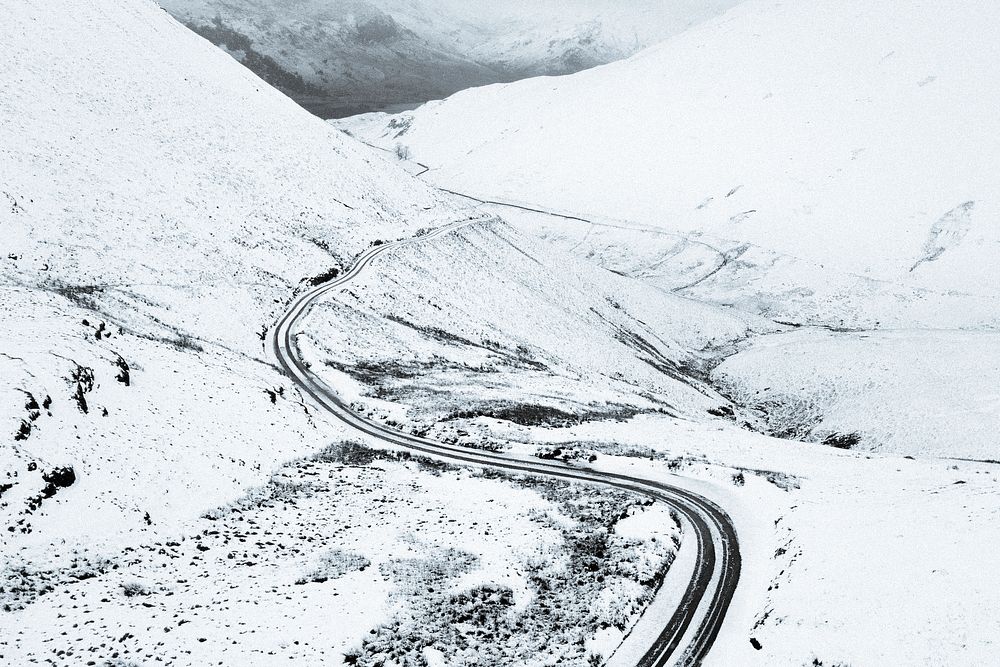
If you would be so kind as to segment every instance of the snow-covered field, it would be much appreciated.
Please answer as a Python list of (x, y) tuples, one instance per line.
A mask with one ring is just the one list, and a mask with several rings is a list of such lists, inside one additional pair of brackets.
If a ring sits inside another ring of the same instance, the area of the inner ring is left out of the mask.
[[(6, 609), (0, 652), (6, 664), (84, 664), (91, 659), (119, 665), (144, 663), (269, 665), (278, 660), (314, 665), (340, 664), (351, 655), (359, 665), (373, 665), (390, 656), (411, 661), (434, 652), (450, 664), (503, 664), (546, 665), (556, 655), (582, 663), (597, 645), (594, 626), (628, 627), (649, 596), (679, 542), (676, 525), (663, 507), (647, 505), (644, 498), (525, 478), (512, 485), (503, 479), (393, 454), (382, 454), (348, 441), (283, 467), (261, 488), (185, 524), (183, 536), (132, 544), (115, 553), (75, 552), (72, 568), (59, 568), (39, 559), (0, 571)], [(599, 543), (605, 555), (595, 559), (591, 549)], [(517, 628), (509, 618), (523, 619)]]
[[(847, 452), (758, 436), (725, 426), (671, 422), (667, 417), (645, 415), (623, 423), (586, 424), (565, 429), (534, 430), (493, 424), (494, 436), (522, 441), (527, 451), (572, 446), (598, 455), (596, 466), (644, 474), (660, 474), (674, 483), (686, 483), (722, 504), (737, 522), (744, 560), (741, 584), (722, 634), (705, 665), (852, 665), (980, 665), (992, 662), (1000, 629), (1000, 589), (995, 584), (996, 555), (986, 546), (1000, 537), (1000, 500), (996, 494), (1000, 465)], [(750, 637), (761, 643), (759, 652), (751, 646)], [(604, 452), (629, 456), (613, 458)]]
[[(731, 270), (687, 293), (725, 304), (746, 297), (763, 298), (762, 312), (836, 325), (809, 311), (838, 298), (852, 298), (864, 326), (873, 312), (859, 295), (882, 301), (909, 293), (919, 312), (902, 314), (921, 325), (920, 295), (944, 293), (948, 319), (974, 325), (984, 322), (984, 308), (968, 308), (971, 298), (987, 299), (994, 326), (1000, 287), (998, 207), (992, 192), (1000, 155), (996, 91), (1000, 89), (996, 5), (972, 0), (905, 4), (856, 0), (781, 4), (751, 0), (627, 60), (558, 79), (541, 78), (468, 90), (395, 117), (372, 115), (342, 122), (357, 136), (389, 148), (405, 144), (413, 158), (431, 167), (427, 180), (474, 196), (520, 202), (682, 234), (720, 249), (734, 259)], [(903, 303), (887, 309), (890, 319), (909, 307)]]
[[(170, 541), (184, 545), (182, 580), (194, 581), (200, 565), (186, 550), (205, 528), (196, 518), (266, 482), (283, 463), (318, 451), (343, 434), (300, 398), (264, 352), (267, 331), (297, 290), (340, 271), (369, 244), (459, 220), (489, 217), (433, 190), (310, 115), (146, 1), (89, 0), (81, 3), (26, 2), (3, 24), (0, 115), (5, 137), (0, 159), (3, 305), (0, 398), (7, 441), (0, 449), (0, 502), (4, 611), (1, 654), (16, 664), (30, 655), (73, 664), (84, 652), (49, 653), (55, 628), (81, 621), (65, 613), (84, 592), (93, 602), (86, 615), (103, 618), (103, 629), (85, 627), (79, 638), (98, 659), (113, 660), (106, 633), (123, 623), (135, 623), (138, 651), (200, 665), (206, 656), (241, 663), (274, 648), (274, 638), (236, 648), (215, 640), (184, 657), (198, 639), (226, 633), (224, 620), (208, 635), (180, 633), (176, 644), (151, 636), (152, 616), (130, 616), (134, 600), (122, 598), (117, 571), (133, 552), (156, 552), (135, 564), (135, 575), (193, 605), (218, 606), (228, 586), (241, 586), (253, 607), (264, 606), (257, 584), (229, 582), (226, 561), (204, 570), (215, 583), (204, 590), (149, 572), (169, 559), (158, 551)], [(569, 375), (573, 363), (609, 376), (623, 365), (620, 390), (640, 402), (657, 381), (645, 360), (651, 351), (618, 340), (648, 329), (624, 313), (593, 335), (598, 358), (569, 350), (551, 362), (557, 374)], [(494, 298), (512, 303), (525, 294), (502, 283), (536, 262), (513, 250), (514, 264), (483, 263), (452, 248), (455, 271), (491, 280)], [(536, 308), (539, 331), (572, 330), (572, 312)], [(512, 232), (494, 220), (479, 235), (486, 252), (509, 247)], [(678, 381), (666, 381), (686, 408), (721, 403)], [(576, 306), (618, 312), (601, 297), (616, 290), (610, 283), (589, 297), (580, 292)], [(486, 530), (506, 534), (521, 528), (517, 509), (492, 519)], [(395, 277), (415, 291), (427, 268), (415, 261)], [(368, 614), (336, 635), (356, 641), (375, 624)], [(472, 484), (460, 476), (439, 482), (444, 495), (463, 495)], [(544, 268), (532, 268), (553, 290), (578, 289)], [(388, 485), (378, 497), (404, 504), (413, 488)], [(158, 625), (183, 609), (156, 601)], [(679, 360), (689, 355), (667, 339), (654, 345)], [(231, 607), (241, 623), (257, 623), (244, 605)], [(21, 610), (21, 600), (49, 586), (54, 590)], [(584, 536), (610, 525), (603, 520), (581, 525)], [(267, 612), (264, 625), (294, 622)], [(293, 562), (274, 565), (284, 573), (302, 569)], [(368, 347), (370, 359), (380, 360), (374, 337)], [(548, 543), (536, 530), (524, 542)], [(468, 586), (458, 581), (445, 592), (458, 594)], [(742, 325), (735, 319), (727, 335), (739, 336)], [(278, 558), (267, 542), (253, 546)], [(450, 549), (473, 548), (457, 539)], [(565, 544), (552, 557), (569, 557)], [(335, 641), (316, 649), (335, 652)]]

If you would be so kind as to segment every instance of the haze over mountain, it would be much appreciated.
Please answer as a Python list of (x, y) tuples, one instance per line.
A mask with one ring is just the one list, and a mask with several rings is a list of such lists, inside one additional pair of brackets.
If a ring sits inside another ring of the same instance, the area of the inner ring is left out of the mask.
[(311, 111), (323, 117), (337, 117), (399, 105), (411, 105), (443, 97), (464, 88), (533, 76), (565, 74), (626, 57), (734, 4), (736, 0), (637, 0), (624, 3), (611, 0), (549, 0), (527, 3), (517, 0), (491, 2), (454, 0), (161, 0), (160, 4), (181, 21), (228, 52)]

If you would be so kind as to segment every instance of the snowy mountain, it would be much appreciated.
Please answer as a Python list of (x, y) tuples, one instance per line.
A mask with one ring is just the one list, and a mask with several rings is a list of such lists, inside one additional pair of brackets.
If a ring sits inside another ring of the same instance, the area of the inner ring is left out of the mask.
[[(1000, 122), (995, 112), (1000, 80), (996, 26), (1000, 11), (994, 5), (958, 0), (943, 3), (825, 2), (775, 4), (751, 0), (629, 59), (560, 79), (536, 79), (466, 91), (399, 116), (367, 115), (339, 123), (356, 136), (389, 149), (401, 145), (413, 159), (430, 168), (423, 179), (483, 199), (584, 218), (595, 224), (504, 207), (497, 209), (519, 225), (607, 268), (644, 280), (654, 287), (807, 329), (756, 349), (751, 361), (726, 363), (715, 376), (725, 391), (753, 409), (747, 416), (775, 432), (822, 442), (852, 426), (864, 447), (996, 458), (992, 435), (998, 425), (995, 393), (980, 391), (1000, 380), (996, 330), (1000, 323), (1000, 232), (994, 175), (1000, 171)], [(941, 377), (957, 389), (943, 398), (968, 427), (959, 431), (916, 405), (939, 400)], [(990, 333), (942, 342), (940, 337), (883, 336), (879, 330), (986, 330)], [(862, 330), (879, 344), (859, 358), (855, 339), (827, 331)], [(901, 374), (900, 369), (929, 367), (932, 373)], [(967, 405), (969, 395), (984, 397), (982, 408)], [(897, 400), (901, 388), (916, 400)]]
[(919, 290), (955, 290), (995, 299), (998, 285), (996, 203), (991, 200), (992, 176), (1000, 160), (995, 91), (1000, 83), (992, 4), (956, 1), (941, 3), (795, 3), (779, 6), (750, 1), (631, 59), (561, 79), (539, 79), (466, 91), (395, 119), (391, 128), (380, 118), (365, 136), (408, 145), (415, 158), (435, 168), (429, 178), (468, 193), (509, 198), (718, 240), (724, 250), (739, 248), (741, 261), (785, 263), (799, 260), (802, 272), (823, 269), (853, 276), (856, 281), (885, 281)]
[(198, 33), (222, 47), (254, 71), (318, 115), (332, 117), (440, 98), (468, 87), (538, 75), (570, 73), (625, 57), (732, 5), (736, 0), (654, 2), (650, 0), (623, 4), (602, 0), (532, 3), (531, 12), (524, 11), (524, 4), (515, 0), (486, 3), (451, 0), (350, 0), (344, 3), (327, 0), (162, 0), (160, 5)]

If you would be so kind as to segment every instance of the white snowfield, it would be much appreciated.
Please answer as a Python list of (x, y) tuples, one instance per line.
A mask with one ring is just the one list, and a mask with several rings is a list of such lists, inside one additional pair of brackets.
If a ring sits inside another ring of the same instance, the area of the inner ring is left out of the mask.
[[(744, 564), (739, 588), (708, 664), (719, 665), (983, 665), (995, 656), (1000, 592), (991, 545), (1000, 539), (996, 465), (838, 451), (751, 434), (720, 418), (729, 402), (706, 383), (719, 351), (779, 328), (759, 311), (728, 309), (598, 269), (408, 175), (385, 158), (313, 118), (147, 0), (24, 0), (6, 8), (0, 32), (0, 423), (0, 663), (241, 665), (332, 664), (360, 653), (455, 665), (587, 663), (610, 652), (647, 602), (656, 575), (690, 536), (663, 522), (671, 512), (638, 499), (448, 468), (343, 442), (356, 435), (328, 421), (295, 391), (264, 351), (267, 329), (308, 285), (343, 271), (373, 242), (421, 236), (429, 229), (469, 219), (463, 230), (383, 253), (358, 282), (312, 310), (301, 344), (321, 376), (369, 417), (474, 446), (497, 446), (525, 456), (571, 451), (574, 465), (588, 465), (684, 484), (719, 503), (735, 519)], [(977, 192), (966, 239), (913, 270), (913, 282), (978, 235), (979, 215), (991, 210)], [(494, 630), (519, 623), (535, 629), (498, 646)], [(609, 169), (606, 193), (623, 177)], [(749, 356), (750, 380), (761, 367)]]
[[(567, 218), (505, 206), (483, 207), (506, 216), (513, 224), (607, 268), (641, 280), (656, 288), (802, 328), (797, 335), (747, 343), (716, 375), (728, 393), (762, 409), (739, 416), (779, 433), (816, 441), (857, 433), (861, 449), (1000, 459), (995, 433), (1000, 426), (995, 387), (1000, 376), (1000, 210), (995, 193), (1000, 164), (998, 5), (971, 0), (930, 3), (827, 1), (782, 4), (752, 0), (624, 61), (569, 76), (472, 89), (397, 116), (372, 114), (336, 123), (364, 141), (392, 150), (399, 145), (428, 169), (422, 179), (486, 200), (584, 219)], [(839, 330), (892, 330), (865, 337)]]
[(696, 235), (731, 248), (750, 243), (774, 254), (772, 262), (799, 262), (800, 284), (785, 284), (784, 289), (815, 289), (827, 273), (850, 274), (855, 282), (885, 280), (910, 288), (961, 292), (990, 298), (994, 310), (1000, 282), (995, 174), (1000, 160), (1000, 122), (995, 112), (1000, 84), (997, 5), (976, 0), (913, 3), (825, 0), (791, 3), (750, 0), (628, 60), (561, 78), (542, 78), (469, 90), (396, 117), (362, 117), (345, 123), (356, 135), (391, 146), (405, 144), (414, 158), (430, 166), (429, 180), (472, 195), (508, 199)]

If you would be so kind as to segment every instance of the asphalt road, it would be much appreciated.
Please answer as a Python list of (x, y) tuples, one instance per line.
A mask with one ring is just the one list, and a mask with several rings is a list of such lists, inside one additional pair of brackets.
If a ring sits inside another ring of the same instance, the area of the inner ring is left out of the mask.
[(694, 529), (693, 537), (697, 542), (698, 557), (694, 573), (683, 594), (680, 603), (639, 663), (637, 667), (658, 667), (670, 665), (698, 666), (711, 649), (718, 635), (738, 584), (741, 568), (741, 559), (736, 531), (728, 515), (710, 500), (689, 490), (659, 481), (550, 462), (524, 459), (453, 446), (401, 432), (369, 420), (351, 410), (332, 389), (310, 370), (310, 364), (302, 359), (296, 343), (297, 327), (314, 303), (328, 292), (341, 289), (355, 278), (378, 256), (404, 244), (426, 242), (473, 221), (461, 221), (424, 235), (373, 247), (360, 255), (353, 267), (341, 276), (300, 295), (280, 319), (272, 334), (272, 348), (278, 363), (296, 385), (320, 407), (334, 417), (363, 433), (388, 443), (450, 461), (601, 485), (637, 492), (666, 503), (683, 515)]

